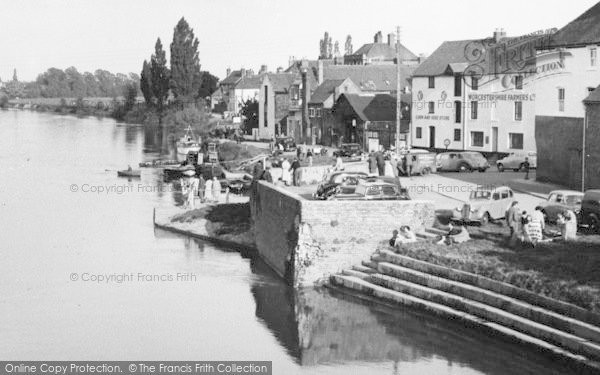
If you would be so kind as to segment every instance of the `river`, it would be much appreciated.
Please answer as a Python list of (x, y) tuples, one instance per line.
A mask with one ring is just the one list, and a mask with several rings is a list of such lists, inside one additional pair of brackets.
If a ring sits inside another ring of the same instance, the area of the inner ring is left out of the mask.
[(291, 290), (252, 254), (242, 254), (187, 237), (153, 229), (152, 208), (173, 206), (181, 197), (163, 182), (157, 169), (143, 169), (141, 179), (130, 181), (116, 177), (116, 170), (160, 157), (160, 137), (142, 127), (119, 124), (110, 119), (81, 118), (24, 111), (0, 111), (0, 360), (273, 360), (274, 374), (561, 374), (568, 372), (546, 358), (519, 347), (416, 311), (374, 305), (324, 289)]

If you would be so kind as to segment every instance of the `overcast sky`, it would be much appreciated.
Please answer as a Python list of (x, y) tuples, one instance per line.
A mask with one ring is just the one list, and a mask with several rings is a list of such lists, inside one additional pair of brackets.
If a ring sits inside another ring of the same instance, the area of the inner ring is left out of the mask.
[(93, 71), (100, 68), (116, 73), (140, 72), (143, 60), (151, 55), (157, 37), (161, 38), (168, 53), (174, 26), (183, 15), (188, 20), (200, 42), (199, 52), (202, 68), (222, 78), (227, 67), (236, 68), (243, 67), (258, 70), (261, 64), (266, 64), (270, 70), (287, 65), (289, 56), (318, 58), (319, 42), (326, 30), (339, 42), (342, 52), (346, 35), (352, 35), (355, 50), (365, 43), (372, 42), (373, 35), (380, 30), (385, 34), (395, 31), (397, 25), (402, 27), (401, 42), (415, 53), (431, 54), (444, 40), (490, 37), (496, 27), (503, 27), (511, 37), (553, 27), (560, 28), (595, 4), (597, 0), (538, 0), (470, 1), (426, 0), (412, 1), (390, 0), (295, 0), (167, 0), (0, 0), (0, 79), (9, 80), (15, 67), (20, 80), (31, 80), (50, 67), (65, 68), (75, 66), (80, 71)]

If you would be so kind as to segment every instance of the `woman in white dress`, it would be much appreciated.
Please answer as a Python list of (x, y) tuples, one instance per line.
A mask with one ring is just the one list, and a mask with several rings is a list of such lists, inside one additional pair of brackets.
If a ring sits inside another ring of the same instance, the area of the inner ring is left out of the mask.
[(283, 159), (282, 163), (281, 164), (282, 171), (282, 175), (281, 179), (287, 187), (291, 184), (292, 180), (290, 171), (291, 165), (287, 159)]
[(207, 179), (205, 185), (205, 198), (206, 202), (210, 203), (213, 199), (212, 192), (212, 181), (211, 179)]
[(221, 192), (221, 185), (216, 176), (214, 178), (213, 176), (212, 186), (212, 190), (213, 200), (217, 203), (218, 203), (220, 198)]

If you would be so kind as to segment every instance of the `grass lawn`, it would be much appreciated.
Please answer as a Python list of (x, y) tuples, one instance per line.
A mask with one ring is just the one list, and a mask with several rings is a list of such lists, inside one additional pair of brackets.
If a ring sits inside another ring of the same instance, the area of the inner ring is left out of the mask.
[(247, 202), (242, 204), (231, 204), (208, 206), (193, 210), (187, 211), (181, 214), (175, 216), (170, 220), (173, 222), (190, 223), (201, 219), (205, 219), (211, 222), (217, 222), (223, 224), (216, 234), (220, 235), (227, 234), (240, 234), (251, 230), (251, 223), (250, 207)]
[(509, 229), (498, 222), (481, 227), (468, 227), (472, 240), (462, 244), (448, 246), (425, 242), (407, 245), (396, 251), (401, 254), (432, 263), (473, 273), (511, 284), (543, 295), (570, 303), (600, 313), (600, 235), (580, 235), (577, 241), (539, 243), (535, 248), (518, 246), (511, 249), (508, 244)]

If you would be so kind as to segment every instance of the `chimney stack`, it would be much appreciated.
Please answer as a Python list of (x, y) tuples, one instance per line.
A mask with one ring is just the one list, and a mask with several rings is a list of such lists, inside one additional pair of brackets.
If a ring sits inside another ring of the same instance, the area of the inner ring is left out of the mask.
[(494, 31), (493, 36), (493, 38), (496, 43), (497, 43), (504, 38), (506, 38), (507, 35), (504, 29), (502, 28), (498, 29), (498, 28)]
[(245, 68), (241, 68), (240, 70), (240, 74), (241, 78), (244, 78), (246, 75), (246, 70)]
[(396, 35), (393, 33), (389, 33), (387, 36), (387, 42), (389, 46), (395, 48), (396, 46)]
[(268, 73), (267, 72), (267, 65), (261, 65), (261, 67), (259, 73), (260, 74)]
[(228, 77), (231, 73), (231, 69), (229, 66), (226, 71), (226, 77)]
[(276, 73), (282, 73), (283, 72), (283, 68), (282, 67), (278, 67), (276, 70)]
[(317, 73), (317, 84), (319, 85), (323, 83), (323, 76), (324, 72), (323, 71), (324, 69), (322, 60), (318, 60)]
[(379, 31), (375, 34), (374, 39), (374, 43), (383, 43), (383, 38), (382, 33), (383, 32)]

